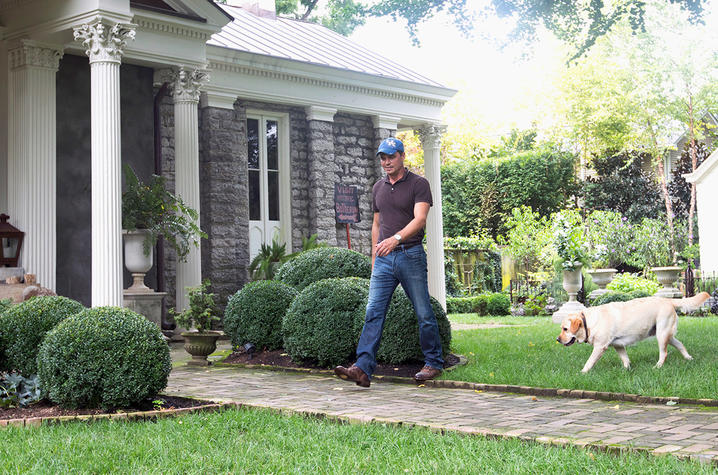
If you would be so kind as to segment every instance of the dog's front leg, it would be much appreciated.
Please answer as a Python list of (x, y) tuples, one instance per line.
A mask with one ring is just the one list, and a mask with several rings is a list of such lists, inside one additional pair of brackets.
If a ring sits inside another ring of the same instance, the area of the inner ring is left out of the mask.
[(625, 369), (630, 369), (630, 361), (625, 347), (622, 347), (616, 346), (615, 349), (622, 361), (623, 365)]
[(582, 370), (582, 373), (587, 373), (595, 364), (600, 358), (604, 352), (607, 346), (594, 346), (593, 351)]

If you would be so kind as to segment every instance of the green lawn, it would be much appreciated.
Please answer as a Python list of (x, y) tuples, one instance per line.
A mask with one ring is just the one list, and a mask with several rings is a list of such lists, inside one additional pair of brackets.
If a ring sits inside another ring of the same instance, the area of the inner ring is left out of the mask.
[(174, 419), (163, 419), (156, 422), (122, 422), (72, 423), (67, 425), (24, 429), (8, 428), (0, 431), (3, 441), (0, 445), (0, 473), (105, 473), (109, 472), (132, 473), (385, 473), (529, 473), (713, 473), (710, 466), (680, 461), (670, 456), (660, 457), (638, 454), (609, 455), (572, 448), (547, 447), (513, 440), (499, 441), (450, 434), (441, 436), (424, 429), (387, 427), (375, 424), (351, 425), (292, 416), (288, 417), (265, 411), (240, 409), (210, 414), (196, 414)]
[[(445, 374), (443, 378), (486, 383), (519, 385), (632, 393), (650, 396), (674, 396), (692, 398), (718, 398), (718, 380), (715, 376), (718, 360), (716, 345), (718, 338), (718, 317), (680, 317), (677, 338), (682, 341), (694, 359), (686, 362), (675, 348), (669, 346), (669, 354), (662, 369), (654, 369), (658, 356), (657, 342), (654, 337), (627, 348), (632, 368), (625, 371), (615, 350), (610, 347), (587, 375), (580, 372), (594, 347), (586, 344), (576, 344), (566, 348), (556, 342), (560, 325), (552, 323), (548, 317), (485, 317), (461, 315), (450, 315), (450, 320), (462, 323), (509, 323), (512, 327), (454, 331), (452, 337), (452, 351), (469, 357), (468, 365)], [(521, 322), (528, 326), (516, 326)]]

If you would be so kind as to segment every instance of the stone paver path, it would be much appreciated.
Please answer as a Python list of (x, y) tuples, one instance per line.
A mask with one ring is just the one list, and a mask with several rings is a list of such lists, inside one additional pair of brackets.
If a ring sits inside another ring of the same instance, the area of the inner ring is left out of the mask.
[(166, 394), (181, 395), (262, 407), (339, 417), (351, 420), (411, 424), (461, 432), (518, 437), (546, 443), (625, 447), (648, 451), (658, 454), (668, 453), (711, 461), (718, 461), (718, 411), (686, 406), (646, 405), (610, 402), (585, 399), (551, 398), (460, 389), (433, 388), (377, 381), (368, 390), (328, 375), (308, 374), (227, 367), (203, 368), (180, 366), (173, 369)]

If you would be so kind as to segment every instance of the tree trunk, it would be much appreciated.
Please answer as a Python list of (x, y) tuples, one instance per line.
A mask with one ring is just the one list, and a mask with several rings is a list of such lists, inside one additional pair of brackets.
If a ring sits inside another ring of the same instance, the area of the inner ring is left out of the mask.
[(663, 163), (663, 155), (660, 151), (655, 133), (653, 130), (650, 118), (647, 122), (653, 143), (653, 158), (658, 170), (659, 180), (666, 210), (666, 218), (669, 229), (671, 246), (671, 252), (674, 262), (676, 257), (675, 234), (673, 224), (673, 215), (672, 206), (665, 177), (665, 171)]
[[(694, 112), (692, 100), (692, 95), (689, 93), (688, 97), (689, 101), (688, 105), (689, 119), (690, 147), (691, 166), (691, 171), (695, 172), (697, 165), (697, 146), (695, 136)], [(688, 247), (693, 245), (693, 227), (696, 205), (696, 184), (691, 182), (691, 193), (689, 213), (687, 227), (688, 225)]]

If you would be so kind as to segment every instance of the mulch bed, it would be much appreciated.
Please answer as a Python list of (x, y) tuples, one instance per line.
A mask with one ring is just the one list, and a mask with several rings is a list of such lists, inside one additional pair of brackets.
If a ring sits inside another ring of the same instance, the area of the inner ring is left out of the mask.
[[(305, 368), (326, 370), (326, 368), (308, 364), (301, 364), (297, 363), (287, 354), (283, 350), (269, 351), (262, 351), (255, 353), (251, 356), (242, 350), (234, 352), (221, 361), (222, 363), (235, 364), (239, 363), (243, 364), (260, 365), (264, 365), (288, 368)], [(393, 365), (379, 364), (375, 371), (375, 375), (407, 377), (412, 378), (423, 366), (423, 362), (414, 362), (398, 365)], [(445, 362), (445, 369), (458, 364), (459, 358), (453, 354), (449, 354)], [(348, 366), (352, 363), (348, 362), (344, 364)]]
[(149, 411), (156, 410), (153, 405), (153, 401), (163, 401), (161, 408), (163, 410), (195, 407), (212, 403), (211, 402), (179, 397), (163, 396), (159, 396), (154, 399), (146, 402), (135, 407), (108, 411), (100, 409), (64, 409), (46, 400), (41, 401), (28, 407), (22, 408), (0, 408), (0, 420), (23, 419), (42, 417), (75, 416), (86, 415), (111, 414), (121, 412), (130, 412)]

